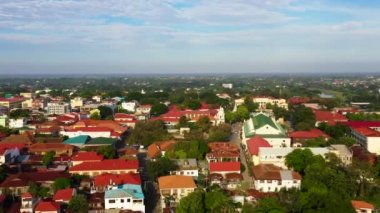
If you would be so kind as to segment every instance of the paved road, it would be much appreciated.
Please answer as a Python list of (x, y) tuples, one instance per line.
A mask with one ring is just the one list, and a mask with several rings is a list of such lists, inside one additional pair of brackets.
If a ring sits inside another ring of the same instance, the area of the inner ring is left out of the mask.
[(239, 146), (240, 150), (240, 159), (246, 169), (243, 174), (244, 181), (248, 182), (250, 185), (251, 187), (252, 183), (252, 179), (249, 174), (249, 169), (250, 169), (247, 164), (246, 156), (243, 149), (242, 150), (241, 144), (240, 133), (242, 125), (241, 123), (237, 123), (232, 125), (232, 130), (233, 132), (231, 137), (230, 142)]
[(146, 165), (146, 153), (139, 153), (138, 155), (139, 165), (141, 169), (140, 171), (140, 175), (143, 183), (142, 184), (143, 188), (145, 188), (145, 201), (146, 213), (151, 213), (155, 212), (156, 204), (158, 203), (158, 199), (156, 190), (153, 182), (148, 180), (148, 175)]

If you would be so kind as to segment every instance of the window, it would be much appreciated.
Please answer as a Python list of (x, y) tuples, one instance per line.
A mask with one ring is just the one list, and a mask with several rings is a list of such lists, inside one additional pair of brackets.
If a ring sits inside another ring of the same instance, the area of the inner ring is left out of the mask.
[(265, 181), (264, 180), (260, 180), (260, 183), (264, 183)]
[(130, 197), (129, 199), (128, 197), (127, 202), (130, 203), (131, 201)]
[(120, 199), (120, 202), (123, 203), (124, 203), (124, 199)]
[(267, 183), (272, 183), (272, 180), (267, 180)]
[(108, 203), (115, 203), (115, 200), (109, 200)]

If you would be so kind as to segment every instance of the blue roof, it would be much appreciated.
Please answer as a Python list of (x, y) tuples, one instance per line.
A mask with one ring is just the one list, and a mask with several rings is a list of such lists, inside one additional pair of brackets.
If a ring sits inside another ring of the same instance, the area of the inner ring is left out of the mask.
[(144, 195), (142, 191), (141, 185), (131, 184), (125, 184), (120, 186), (116, 189), (106, 190), (105, 193), (105, 198), (115, 198), (132, 197), (135, 199), (144, 199)]
[(90, 138), (90, 136), (86, 135), (81, 135), (79, 136), (73, 137), (68, 139), (63, 142), (65, 144), (85, 144)]

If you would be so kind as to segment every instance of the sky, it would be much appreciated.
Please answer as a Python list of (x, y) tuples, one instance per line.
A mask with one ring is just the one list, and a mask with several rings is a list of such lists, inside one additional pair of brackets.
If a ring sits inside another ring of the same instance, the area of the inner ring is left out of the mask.
[(380, 1), (376, 0), (0, 0), (0, 74), (57, 74), (158, 73), (240, 73), (303, 72), (310, 73), (353, 72), (380, 72)]

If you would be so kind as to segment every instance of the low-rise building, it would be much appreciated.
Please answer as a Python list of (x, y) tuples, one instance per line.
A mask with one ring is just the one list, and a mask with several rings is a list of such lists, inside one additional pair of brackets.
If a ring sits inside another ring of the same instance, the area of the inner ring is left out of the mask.
[(321, 139), (327, 142), (330, 137), (331, 136), (329, 136), (320, 130), (315, 128), (307, 131), (294, 131), (289, 133), (288, 135), (291, 139), (292, 145), (294, 147), (302, 147), (307, 140), (316, 139), (320, 138)]
[(32, 145), (29, 148), (29, 152), (33, 154), (40, 155), (44, 155), (49, 152), (54, 151), (56, 156), (65, 155), (71, 156), (72, 155), (75, 147), (67, 144), (57, 143), (37, 143)]
[(135, 211), (145, 213), (144, 196), (141, 186), (142, 185), (132, 184), (125, 184), (120, 187), (114, 187), (110, 189), (105, 191), (105, 197), (104, 195), (105, 203), (105, 209), (115, 209)]
[(199, 171), (197, 161), (196, 159), (177, 159), (176, 162), (178, 166), (178, 170), (174, 171), (171, 171), (171, 174), (174, 175), (178, 175), (191, 176), (195, 178), (197, 178), (199, 174)]
[(104, 174), (98, 175), (94, 178), (94, 182), (92, 187), (92, 191), (101, 192), (103, 192), (116, 186), (120, 186), (126, 184), (130, 184), (141, 185), (141, 181), (140, 174), (135, 173), (117, 174), (111, 174), (108, 173)]
[(88, 175), (93, 177), (99, 175), (107, 173), (117, 174), (134, 173), (138, 173), (138, 171), (139, 165), (137, 160), (132, 160), (110, 159), (109, 159), (97, 162), (84, 162), (75, 166), (74, 166), (69, 169), (69, 173), (71, 174)]
[(76, 189), (72, 188), (67, 188), (69, 189), (63, 189), (59, 190), (54, 194), (53, 199), (55, 202), (62, 203), (66, 203), (68, 204), (72, 198), (72, 197), (76, 195)]
[[(188, 176), (175, 175), (171, 175), (169, 176), (163, 176), (158, 178), (158, 184), (160, 192), (161, 206), (162, 208), (167, 207), (172, 207), (177, 205), (183, 197), (185, 197), (189, 194), (193, 192), (194, 192), (197, 187), (192, 177)], [(173, 199), (168, 199), (166, 198), (170, 197)]]
[(123, 102), (121, 105), (121, 106), (123, 109), (133, 113), (135, 112), (138, 105), (138, 102), (136, 101), (132, 101), (128, 102)]
[(257, 96), (252, 98), (253, 102), (258, 104), (259, 105), (259, 109), (264, 110), (265, 108), (266, 110), (268, 105), (280, 107), (286, 109), (288, 109), (288, 105), (285, 99), (279, 99), (268, 96)]
[(350, 165), (352, 163), (353, 153), (348, 149), (346, 145), (338, 144), (334, 144), (330, 146), (332, 149), (336, 150), (336, 153), (335, 153), (340, 160), (341, 160), (344, 165)]
[(80, 97), (76, 97), (70, 100), (70, 104), (72, 109), (77, 108), (79, 108), (83, 106), (83, 99)]
[(255, 189), (264, 192), (277, 192), (284, 188), (285, 189), (295, 188), (299, 189), (301, 185), (301, 179), (302, 179), (301, 175), (296, 172), (288, 170), (284, 170), (272, 164), (259, 164), (261, 165), (253, 166), (252, 171)]
[(176, 142), (174, 140), (170, 140), (168, 141), (161, 141), (155, 142), (152, 144), (148, 146), (147, 151), (147, 156), (152, 159), (153, 159), (159, 156), (165, 156), (166, 151), (171, 150)]
[(322, 123), (326, 123), (329, 125), (334, 125), (339, 122), (347, 122), (348, 120), (345, 116), (339, 113), (329, 112), (331, 111), (325, 111), (314, 109), (313, 111), (315, 115), (316, 121), (315, 125), (317, 128), (319, 124)]
[(61, 212), (60, 208), (60, 204), (57, 203), (53, 201), (40, 201), (36, 206), (34, 212), (37, 213), (59, 213)]
[(101, 155), (95, 152), (80, 152), (71, 158), (72, 167), (85, 162), (89, 163), (94, 162), (99, 162), (104, 160), (104, 156)]
[(81, 148), (85, 146), (85, 145), (91, 138), (87, 135), (78, 135), (80, 136), (72, 137), (67, 139), (62, 143), (74, 146)]
[(70, 108), (68, 103), (56, 103), (52, 102), (47, 104), (47, 112), (50, 116), (51, 114), (60, 115), (65, 114), (70, 112)]
[(359, 144), (370, 152), (376, 154), (376, 155), (380, 155), (380, 132), (370, 128), (366, 127), (360, 127), (356, 128), (351, 128), (351, 134), (358, 144)]
[(0, 142), (0, 165), (11, 163), (14, 163), (17, 158), (20, 154), (20, 150), (24, 149), (25, 145), (23, 144), (1, 144)]
[(236, 173), (240, 174), (241, 170), (240, 169), (240, 162), (210, 162), (209, 165), (210, 174), (216, 173), (220, 174), (224, 177), (229, 173)]
[(9, 118), (9, 128), (18, 129), (18, 128), (22, 128), (26, 125), (27, 121), (27, 119), (25, 118), (19, 118), (15, 119), (11, 118), (10, 120)]
[(263, 138), (262, 137), (257, 135), (251, 138), (247, 141), (247, 149), (248, 153), (251, 158), (251, 159), (254, 164), (255, 165), (259, 164), (260, 161), (259, 156), (259, 149), (262, 147), (271, 147), (271, 146), (268, 141)]
[(208, 163), (213, 162), (235, 161), (240, 161), (240, 150), (238, 146), (238, 145), (230, 143), (222, 142), (213, 142), (208, 144), (209, 148), (210, 148), (210, 152), (206, 154), (206, 159)]
[(20, 212), (27, 213), (33, 213), (33, 211), (37, 203), (37, 198), (34, 197), (28, 192), (21, 194), (21, 203)]
[(374, 205), (373, 205), (370, 203), (363, 201), (356, 200), (352, 200), (351, 203), (353, 207), (357, 213), (375, 213), (375, 209)]
[(5, 98), (1, 97), (0, 100), (0, 106), (4, 106), (4, 107), (8, 108), (8, 110), (19, 108), (22, 108), (22, 102), (24, 101), (24, 97), (17, 97)]

